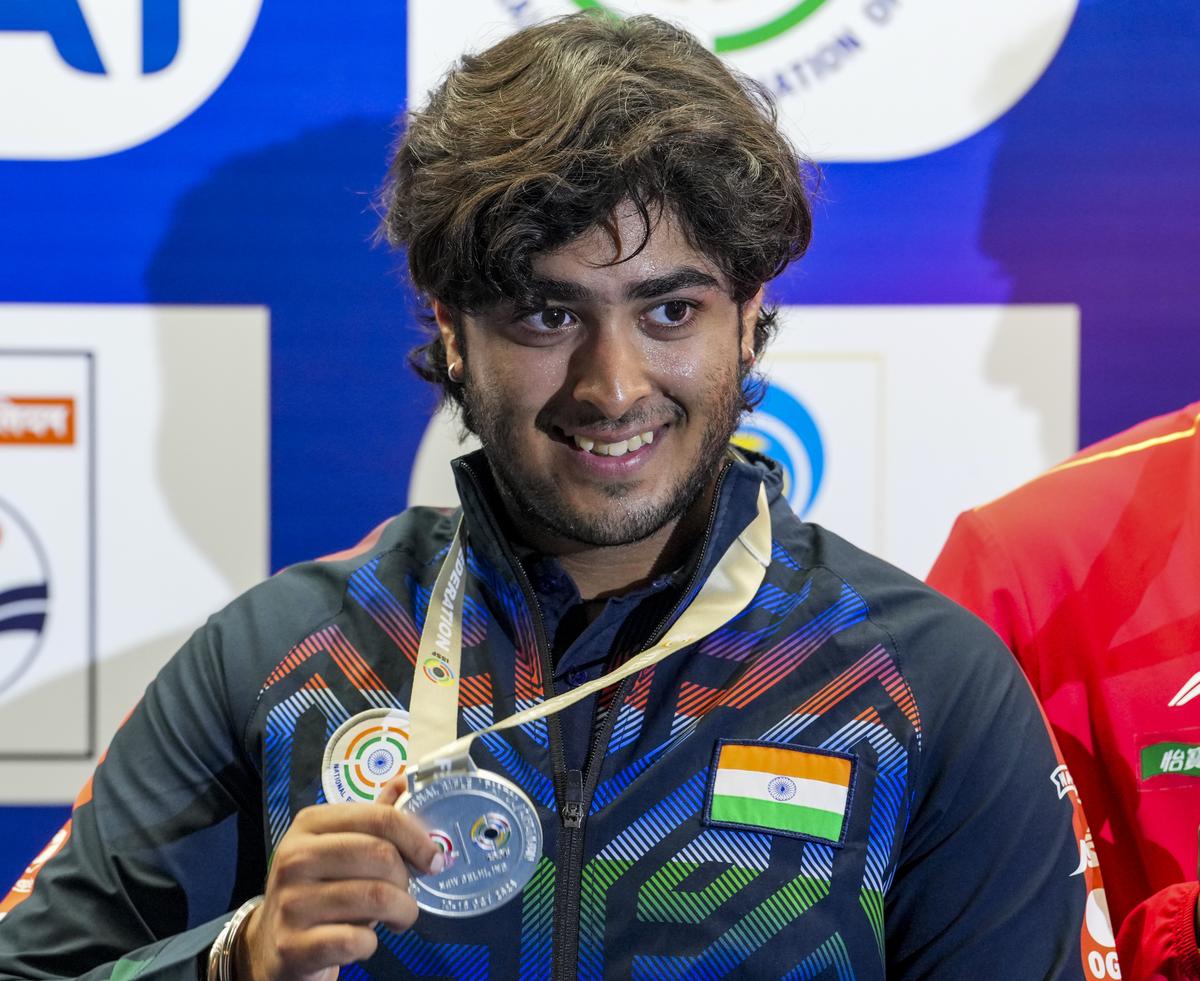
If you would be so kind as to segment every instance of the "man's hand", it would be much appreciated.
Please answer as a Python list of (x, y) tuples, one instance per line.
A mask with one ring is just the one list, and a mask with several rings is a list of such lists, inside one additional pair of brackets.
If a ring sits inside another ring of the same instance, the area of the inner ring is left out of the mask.
[(434, 872), (442, 857), (419, 822), (393, 808), (402, 783), (398, 778), (385, 787), (376, 804), (330, 804), (313, 806), (300, 811), (273, 856), (263, 903), (249, 918), (235, 954), (237, 981), (333, 981), (340, 966), (369, 958), (377, 948), (376, 923), (400, 932), (411, 927), (419, 911), (408, 891), (408, 865)]

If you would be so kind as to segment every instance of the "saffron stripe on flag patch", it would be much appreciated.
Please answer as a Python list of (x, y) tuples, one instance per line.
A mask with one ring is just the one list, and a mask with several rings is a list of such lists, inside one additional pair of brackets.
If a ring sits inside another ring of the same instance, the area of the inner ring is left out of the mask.
[(778, 746), (768, 746), (751, 744), (723, 743), (718, 766), (724, 768), (767, 771), (783, 775), (807, 777), (846, 785), (850, 782), (851, 760), (845, 757)]
[(838, 844), (843, 840), (854, 770), (854, 758), (821, 750), (810, 750), (772, 744), (719, 742), (715, 754), (707, 817), (710, 822), (797, 835)]

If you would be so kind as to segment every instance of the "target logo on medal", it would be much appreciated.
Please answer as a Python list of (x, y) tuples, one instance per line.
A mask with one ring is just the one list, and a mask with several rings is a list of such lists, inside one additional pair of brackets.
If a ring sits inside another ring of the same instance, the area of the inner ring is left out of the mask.
[(400, 709), (372, 709), (354, 716), (338, 728), (327, 744), (322, 770), (322, 783), (327, 802), (373, 802), (386, 783), (402, 775), (408, 763), (409, 714)]
[(505, 852), (511, 835), (511, 825), (504, 815), (492, 811), (478, 817), (471, 827), (470, 836), (477, 847), (485, 853), (499, 857)]
[(822, 435), (813, 416), (801, 401), (780, 385), (772, 384), (767, 387), (765, 397), (752, 413), (746, 416), (732, 441), (735, 445), (769, 456), (782, 466), (784, 473), (784, 492), (794, 511), (803, 518), (811, 509), (817, 500), (825, 478), (825, 450)]
[(29, 522), (10, 504), (0, 498), (0, 694), (16, 682), (36, 658), (46, 631), (49, 607), (49, 567), (45, 551)]
[(768, 783), (767, 788), (768, 794), (776, 801), (785, 802), (794, 798), (797, 792), (796, 781), (786, 776), (775, 776)]
[(435, 654), (425, 659), (422, 668), (425, 675), (431, 682), (443, 686), (451, 684), (455, 678), (453, 671), (444, 658), (439, 655)]

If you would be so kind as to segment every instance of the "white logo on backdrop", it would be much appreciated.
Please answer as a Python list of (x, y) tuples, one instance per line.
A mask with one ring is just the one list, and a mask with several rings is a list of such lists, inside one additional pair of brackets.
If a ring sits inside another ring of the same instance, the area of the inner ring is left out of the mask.
[[(212, 612), (261, 579), (267, 570), (268, 399), (267, 312), (259, 308), (0, 304), (0, 803), (71, 800), (95, 765), (94, 751), (105, 744), (162, 664)], [(214, 398), (214, 379), (220, 379), (220, 398)]]
[(162, 133), (191, 114), (213, 94), (239, 59), (257, 20), (262, 0), (4, 0), (0, 5), (0, 90), (20, 96), (0, 100), (0, 159), (78, 159), (105, 155), (136, 146)]
[(777, 96), (785, 128), (804, 151), (821, 160), (889, 160), (933, 152), (980, 131), (1016, 103), (1040, 77), (1060, 47), (1079, 0), (775, 0), (461, 0), (452, 5), (436, 0), (409, 0), (409, 91), (414, 102), (420, 102), (449, 64), (467, 48), (478, 49), (512, 30), (551, 17), (590, 8), (617, 14), (650, 13), (687, 26), (732, 65), (763, 83)]

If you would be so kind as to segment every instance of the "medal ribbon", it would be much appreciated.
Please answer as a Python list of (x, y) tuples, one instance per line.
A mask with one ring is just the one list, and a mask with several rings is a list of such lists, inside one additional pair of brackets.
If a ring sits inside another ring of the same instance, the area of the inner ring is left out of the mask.
[(771, 556), (771, 526), (765, 487), (759, 486), (756, 515), (724, 553), (698, 593), (659, 642), (636, 655), (612, 671), (574, 689), (531, 706), (485, 728), (456, 738), (457, 725), (464, 567), (464, 534), (461, 519), (434, 587), (422, 632), (411, 698), (410, 759), (416, 760), (416, 771), (445, 760), (466, 756), (474, 739), (483, 734), (509, 729), (552, 715), (708, 636), (742, 612), (754, 597), (764, 578)]

